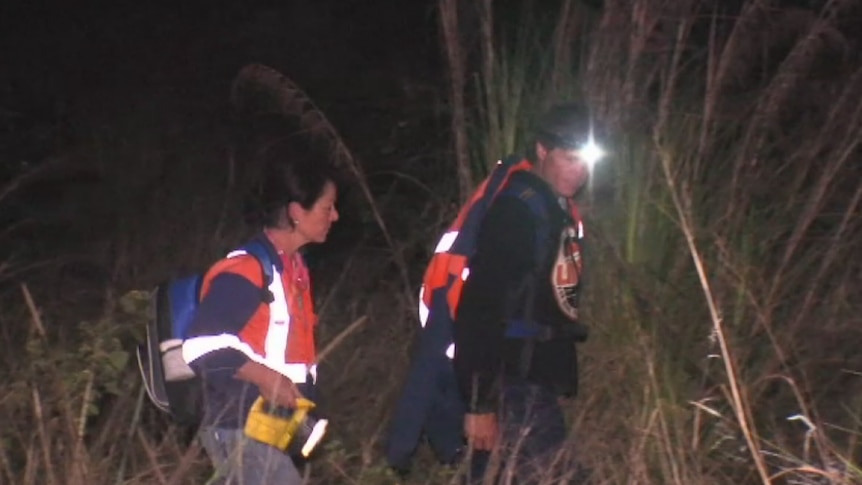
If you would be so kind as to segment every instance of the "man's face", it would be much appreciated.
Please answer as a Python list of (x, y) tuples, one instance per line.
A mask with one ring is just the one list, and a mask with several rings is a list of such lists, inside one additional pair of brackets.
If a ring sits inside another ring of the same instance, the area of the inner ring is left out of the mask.
[(536, 148), (537, 159), (535, 167), (535, 172), (549, 184), (554, 192), (559, 196), (572, 197), (586, 181), (589, 175), (587, 163), (580, 158), (577, 149), (554, 148), (548, 151), (541, 143), (537, 143)]

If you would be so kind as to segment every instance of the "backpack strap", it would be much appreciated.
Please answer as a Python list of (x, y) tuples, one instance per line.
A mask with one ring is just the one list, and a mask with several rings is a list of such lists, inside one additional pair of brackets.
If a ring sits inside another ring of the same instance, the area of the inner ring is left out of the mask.
[(535, 285), (541, 271), (545, 270), (549, 247), (550, 227), (549, 215), (546, 198), (537, 192), (535, 188), (523, 182), (516, 175), (511, 181), (505, 191), (516, 197), (527, 205), (534, 216), (535, 226), (535, 233), (534, 237), (536, 261), (533, 270), (529, 272), (517, 291), (520, 296), (515, 299), (523, 302), (525, 314), (521, 316), (524, 320), (516, 323), (511, 321), (507, 322), (506, 337), (524, 339), (521, 349), (518, 370), (521, 378), (526, 378), (532, 363), (536, 340), (542, 340), (543, 327), (532, 320), (533, 301), (535, 297)]
[(274, 275), (272, 262), (269, 249), (259, 240), (253, 239), (239, 249), (255, 257), (260, 264), (262, 270), (263, 284), (261, 289), (262, 301), (270, 305), (274, 300), (274, 296), (269, 288), (273, 281)]
[(515, 174), (507, 187), (501, 193), (516, 198), (526, 204), (534, 216), (535, 225), (534, 230), (534, 242), (536, 262), (525, 283), (532, 282), (544, 268), (546, 262), (549, 255), (550, 222), (547, 204), (551, 202), (541, 194), (537, 192), (535, 188), (521, 179), (519, 174)]
[(513, 169), (518, 169), (518, 164), (524, 160), (522, 156), (515, 154), (502, 159), (495, 168), (502, 168), (502, 170), (493, 170), (489, 177), (488, 188), (487, 186), (486, 192), (493, 195), (492, 197), (496, 196), (498, 192), (505, 189), (504, 182), (510, 180), (513, 173)]

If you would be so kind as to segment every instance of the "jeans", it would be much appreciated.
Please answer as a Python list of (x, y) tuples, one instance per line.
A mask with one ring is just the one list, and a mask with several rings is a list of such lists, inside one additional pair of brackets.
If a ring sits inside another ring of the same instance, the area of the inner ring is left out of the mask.
[(567, 430), (563, 414), (556, 393), (541, 386), (522, 382), (508, 382), (503, 387), (503, 406), (499, 424), (502, 435), (499, 462), (492, 465), (492, 458), (488, 452), (474, 452), (470, 463), (467, 483), (482, 483), (482, 477), (487, 473), (493, 473), (498, 479), (492, 483), (506, 484), (558, 483), (559, 478), (573, 474), (570, 456), (561, 456), (562, 451), (570, 451), (566, 441)]
[(201, 427), (198, 436), (217, 472), (207, 484), (239, 485), (266, 485), (270, 484), (289, 485), (298, 485), (302, 483), (302, 478), (290, 456), (275, 448), (246, 437), (242, 429), (236, 429), (209, 427)]

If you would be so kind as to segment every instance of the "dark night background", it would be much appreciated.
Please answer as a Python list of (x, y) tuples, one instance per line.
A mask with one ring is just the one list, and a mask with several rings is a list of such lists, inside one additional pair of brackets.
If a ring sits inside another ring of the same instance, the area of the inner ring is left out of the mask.
[[(228, 98), (231, 81), (241, 66), (255, 61), (276, 68), (304, 88), (360, 157), (372, 167), (394, 151), (390, 140), (400, 121), (415, 123), (434, 108), (442, 77), (433, 2), (370, 1), (294, 2), (83, 2), (65, 5), (46, 2), (5, 2), (0, 13), (0, 118), (5, 134), (29, 132), (26, 144), (17, 139), (16, 146), (3, 146), (4, 162), (32, 163), (59, 148), (55, 144), (79, 142), (90, 128), (133, 118), (160, 126), (128, 126), (129, 131), (205, 136), (216, 132), (229, 115)], [(423, 151), (422, 141), (435, 137), (424, 134), (411, 149), (414, 153)]]
[[(227, 153), (243, 120), (235, 120), (229, 98), (231, 83), (242, 66), (254, 62), (272, 66), (299, 85), (331, 121), (363, 166), (373, 190), (386, 190), (392, 182), (389, 172), (406, 171), (422, 175), (448, 146), (444, 80), (434, 2), (367, 1), (141, 2), (84, 2), (66, 5), (49, 2), (5, 2), (0, 12), (0, 180), (8, 180), (40, 164), (58, 160), (63, 167), (27, 183), (27, 191), (14, 191), (0, 219), (26, 222), (18, 233), (38, 240), (24, 249), (13, 243), (9, 252), (33, 260), (55, 255), (55, 248), (36, 249), (44, 238), (63, 238), (67, 253), (92, 253), (96, 238), (117, 232), (118, 218), (128, 218), (127, 207), (147, 212), (146, 195), (167, 180), (183, 190), (195, 191), (195, 171), (223, 171)], [(350, 243), (361, 227), (358, 204), (343, 203), (346, 219), (335, 228), (331, 248)], [(120, 172), (123, 183), (114, 185), (115, 195), (110, 195), (112, 170)], [(141, 279), (133, 276), (115, 282), (128, 286), (141, 285)], [(454, 167), (441, 167), (434, 175), (446, 177)], [(186, 171), (184, 183), (171, 177)], [(210, 195), (208, 204), (218, 204), (217, 196)]]
[[(230, 81), (242, 65), (253, 61), (272, 65), (299, 83), (334, 119), (351, 119), (344, 114), (350, 108), (364, 116), (350, 127), (370, 126), (389, 101), (416, 83), (434, 82), (439, 75), (438, 47), (432, 2), (364, 1), (322, 2), (183, 2), (84, 2), (66, 5), (43, 2), (4, 2), (1, 19), (4, 113), (58, 121), (89, 115), (93, 120), (119, 110), (141, 109), (160, 99), (171, 100), (176, 111), (191, 117), (218, 113), (225, 103)], [(357, 129), (351, 136), (361, 139), (366, 134)]]

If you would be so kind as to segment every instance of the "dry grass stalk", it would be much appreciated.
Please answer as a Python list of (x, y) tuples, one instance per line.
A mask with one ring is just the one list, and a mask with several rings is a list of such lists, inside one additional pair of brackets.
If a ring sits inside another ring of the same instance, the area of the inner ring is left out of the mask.
[[(852, 482), (846, 480), (838, 474), (826, 471), (810, 466), (800, 466), (782, 470), (770, 476), (770, 480), (776, 480), (785, 476), (786, 475), (790, 475), (795, 477), (808, 475), (825, 478), (830, 484), (843, 485), (852, 485)], [(803, 482), (795, 482), (799, 484)]]
[(722, 358), (730, 387), (735, 416), (745, 437), (752, 458), (763, 483), (769, 485), (770, 481), (766, 466), (762, 457), (755, 428), (751, 425), (751, 413), (747, 402), (743, 397), (735, 362), (730, 350), (719, 306), (715, 299), (700, 251), (695, 238), (693, 226), (691, 220), (691, 213), (681, 195), (674, 179), (672, 155), (663, 149), (659, 135), (655, 141), (671, 196), (694, 264), (698, 275), (709, 310), (715, 334), (721, 350)]
[[(779, 115), (785, 105), (792, 104), (790, 98), (796, 91), (804, 77), (810, 73), (819, 56), (827, 51), (829, 38), (841, 37), (832, 24), (837, 20), (837, 10), (824, 18), (816, 18), (811, 14), (810, 27), (801, 40), (796, 43), (771, 78), (769, 83), (761, 92), (751, 117), (749, 128), (746, 130), (739, 155), (748, 163), (737, 163), (733, 173), (731, 186), (734, 190), (731, 194), (732, 199), (746, 199), (745, 194), (736, 190), (741, 186), (746, 167), (752, 167), (757, 165), (774, 127), (780, 124)], [(832, 4), (845, 2), (828, 2)]]
[(193, 442), (189, 447), (184, 450), (178, 449), (176, 454), (180, 455), (180, 459), (170, 478), (168, 485), (180, 485), (183, 481), (193, 470), (197, 458), (201, 452), (201, 447), (197, 442)]
[(32, 323), (37, 333), (43, 340), (47, 339), (47, 334), (43, 325), (40, 313), (37, 308), (30, 292), (26, 284), (22, 283), (21, 288), (28, 309), (30, 313)]
[(647, 369), (656, 405), (655, 415), (658, 428), (660, 445), (664, 448), (662, 455), (662, 462), (665, 468), (670, 471), (665, 471), (663, 475), (672, 477), (673, 483), (681, 485), (687, 482), (682, 478), (681, 465), (677, 460), (678, 450), (678, 446), (675, 446), (665, 415), (665, 410), (660, 398), (661, 394), (659, 385), (655, 370), (655, 364), (653, 360), (647, 360)]
[[(492, 0), (482, 0), (480, 14), (481, 49), (482, 61), (482, 81), (485, 93), (495, 93), (494, 83), (497, 76), (496, 64), (497, 60), (496, 51), (497, 47), (494, 36), (494, 18)], [(501, 146), (500, 136), (501, 132), (500, 121), (500, 106), (493, 100), (487, 100), (485, 105), (488, 127), (487, 131), (488, 145), (492, 147), (497, 147)]]
[(5, 446), (0, 442), (0, 466), (2, 466), (3, 475), (7, 481), (7, 483), (14, 483), (13, 470)]
[(70, 483), (79, 483), (83, 484), (90, 483), (88, 465), (89, 459), (87, 451), (85, 447), (84, 440), (88, 416), (93, 397), (93, 389), (95, 374), (92, 370), (86, 371), (87, 379), (83, 396), (74, 443), (72, 463), (73, 468), (69, 470), (71, 479)]
[[(465, 88), (466, 84), (465, 67), (465, 60), (460, 33), (460, 25), (458, 12), (459, 6), (459, 0), (440, 0), (438, 6), (440, 17), (439, 24), (442, 32), (449, 76), (449, 82), (448, 87), (451, 112), (451, 124), (458, 178), (460, 199), (465, 202), (474, 189), (467, 139), (467, 114), (465, 104)], [(486, 2), (486, 7), (490, 9), (490, 3)], [(483, 22), (483, 35), (486, 27)]]
[(33, 437), (29, 447), (27, 448), (25, 469), (23, 475), (23, 483), (28, 485), (36, 483), (36, 478), (39, 468), (39, 459), (37, 447), (35, 443), (36, 437)]
[(705, 267), (704, 259), (695, 237), (695, 231), (693, 209), (689, 194), (677, 185), (675, 166), (681, 165), (666, 144), (668, 126), (671, 110), (671, 104), (674, 100), (679, 79), (682, 55), (686, 44), (687, 35), (692, 25), (692, 18), (688, 17), (679, 25), (673, 56), (661, 92), (658, 110), (658, 119), (653, 132), (653, 140), (676, 215), (699, 279), (708, 308), (714, 330), (720, 349), (732, 397), (732, 401), (735, 415), (747, 443), (751, 456), (762, 482), (766, 485), (770, 485), (769, 475), (761, 453), (757, 432), (753, 425), (748, 402), (744, 399), (735, 360), (731, 352), (724, 327), (724, 321), (707, 273)]
[(322, 361), (334, 350), (352, 333), (368, 320), (367, 316), (362, 316), (352, 323), (331, 340), (328, 343), (319, 353), (317, 357), (318, 362)]
[(39, 442), (41, 449), (41, 458), (42, 458), (49, 485), (54, 485), (58, 483), (54, 470), (55, 462), (51, 451), (52, 447), (51, 433), (49, 432), (49, 428), (44, 415), (42, 400), (38, 389), (34, 387), (32, 390), (32, 395), (34, 416), (36, 420), (36, 429)]
[(140, 385), (134, 409), (129, 427), (123, 434), (125, 440), (120, 442), (119, 445), (121, 447), (120, 454), (116, 468), (116, 474), (115, 485), (120, 485), (125, 479), (126, 471), (129, 458), (129, 453), (140, 425), (140, 421), (143, 408), (144, 400), (146, 396), (146, 390), (144, 385)]
[(745, 46), (750, 45), (753, 34), (758, 28), (759, 22), (765, 14), (765, 10), (772, 4), (774, 0), (755, 0), (744, 4), (740, 14), (733, 24), (730, 34), (722, 44), (718, 43), (715, 32), (716, 14), (713, 15), (710, 35), (708, 65), (705, 82), (706, 88), (704, 97), (702, 131), (700, 142), (699, 159), (706, 153), (709, 136), (714, 134), (713, 125), (715, 110), (728, 83), (728, 78), (740, 70), (740, 63), (748, 63), (747, 59), (750, 55), (746, 50)]
[(138, 441), (142, 448), (149, 463), (150, 472), (156, 477), (158, 485), (170, 485), (170, 482), (164, 474), (162, 470), (163, 466), (159, 462), (158, 453), (140, 428), (136, 432)]
[(799, 312), (800, 317), (809, 313), (815, 303), (816, 291), (819, 287), (819, 283), (825, 280), (827, 273), (833, 270), (835, 264), (837, 263), (839, 255), (842, 251), (842, 243), (849, 235), (853, 226), (854, 219), (858, 217), (862, 200), (862, 184), (857, 189), (849, 203), (836, 230), (833, 233), (828, 249), (822, 259), (802, 302), (801, 307), (802, 311)]
[(571, 75), (563, 67), (572, 65), (574, 60), (572, 54), (572, 45), (575, 39), (575, 22), (577, 19), (572, 0), (564, 0), (559, 10), (559, 17), (554, 31), (552, 44), (554, 48), (553, 65), (558, 68), (552, 70), (551, 74), (550, 89), (550, 99), (559, 99), (566, 89), (566, 85), (570, 80)]
[(847, 138), (840, 140), (836, 146), (841, 147), (841, 152), (831, 159), (822, 170), (805, 204), (805, 209), (789, 238), (779, 267), (776, 271), (771, 286), (770, 301), (781, 285), (781, 281), (799, 248), (804, 237), (817, 217), (821, 215), (823, 207), (828, 198), (827, 196), (841, 170), (852, 158), (862, 138), (862, 107), (859, 107), (848, 125), (858, 127), (848, 134)]

